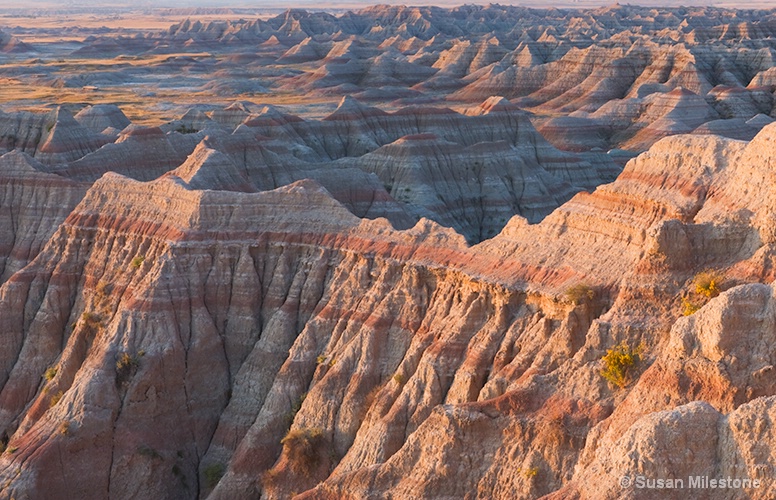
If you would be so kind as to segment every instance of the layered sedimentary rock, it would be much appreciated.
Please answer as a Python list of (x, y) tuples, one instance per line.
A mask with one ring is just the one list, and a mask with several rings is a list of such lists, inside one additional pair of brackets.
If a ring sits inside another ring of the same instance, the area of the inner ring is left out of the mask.
[[(770, 434), (747, 423), (772, 410), (768, 332), (773, 319), (773, 287), (737, 282), (769, 279), (773, 252), (771, 166), (774, 129), (771, 124), (750, 143), (709, 136), (667, 138), (630, 163), (614, 183), (578, 195), (535, 226), (517, 216), (491, 241), (470, 247), (459, 234), (424, 219), (407, 231), (396, 231), (383, 220), (360, 220), (315, 181), (301, 181), (270, 191), (246, 193), (198, 188), (237, 188), (249, 179), (231, 157), (202, 143), (184, 166), (147, 184), (109, 173), (98, 180), (31, 263), (0, 286), (4, 339), (0, 422), (8, 437), (8, 451), (0, 457), (0, 470), (8, 496), (130, 498), (141, 493), (164, 497), (254, 498), (395, 496), (564, 497), (615, 493), (619, 473), (663, 474), (678, 438), (693, 445), (694, 460), (682, 462), (681, 474), (726, 473), (772, 460), (770, 449), (746, 447), (754, 438), (768, 442)], [(600, 374), (604, 352), (621, 341), (645, 347), (631, 385), (610, 386)], [(692, 274), (712, 266), (725, 275), (722, 294), (690, 317), (680, 319), (680, 298), (692, 292)], [(574, 298), (563, 291), (582, 281), (599, 286)], [(764, 489), (746, 492), (761, 499)]]
[[(293, 9), (272, 18), (204, 21), (190, 18), (161, 31), (139, 31), (130, 37), (125, 33), (71, 28), (79, 48), (55, 65), (10, 54), (5, 74), (23, 90), (79, 89), (90, 92), (100, 89), (117, 90), (133, 103), (139, 95), (149, 97), (141, 106), (159, 112), (157, 98), (182, 92), (192, 94), (203, 112), (232, 99), (251, 100), (289, 94), (313, 105), (330, 104), (347, 95), (395, 109), (407, 104), (422, 105), (447, 101), (468, 105), (498, 94), (537, 114), (538, 121), (549, 120), (548, 135), (558, 145), (575, 152), (623, 147), (643, 151), (666, 134), (686, 133), (696, 129), (664, 123), (631, 142), (637, 131), (623, 135), (616, 132), (630, 128), (642, 129), (658, 119), (641, 113), (656, 101), (673, 99), (671, 92), (685, 90), (705, 101), (713, 110), (704, 120), (743, 119), (773, 112), (774, 12), (700, 7), (651, 8), (617, 5), (599, 9), (533, 9), (511, 6), (489, 5), (454, 8), (378, 6), (336, 15)], [(252, 110), (243, 102), (236, 109), (216, 114), (214, 121), (233, 130)], [(201, 131), (206, 124), (202, 117), (191, 116), (170, 128)], [(46, 43), (42, 50), (60, 51), (55, 43)], [(88, 69), (78, 61), (93, 58)]]
[(42, 133), (40, 141), (37, 145), (34, 156), (40, 161), (47, 164), (57, 164), (75, 160), (91, 152), (112, 141), (110, 138), (98, 134), (83, 126), (64, 108), (59, 107), (54, 111), (45, 129)]
[[(240, 102), (207, 113), (191, 109), (180, 118), (157, 128), (131, 124), (116, 106), (91, 106), (77, 113), (77, 121), (60, 108), (55, 116), (8, 114), (8, 121), (21, 128), (27, 118), (38, 120), (41, 136), (28, 142), (36, 157), (49, 162), (49, 171), (79, 182), (93, 182), (109, 171), (147, 182), (179, 168), (195, 178), (200, 164), (214, 162), (225, 168), (224, 173), (210, 167), (204, 176), (223, 190), (268, 191), (302, 179), (315, 179), (355, 215), (372, 219), (385, 216), (397, 229), (408, 229), (424, 216), (462, 233), (471, 243), (495, 236), (515, 213), (537, 222), (580, 190), (589, 190), (614, 178), (621, 168), (606, 154), (570, 154), (557, 150), (536, 132), (525, 113), (505, 99), (494, 97), (461, 113), (446, 108), (408, 107), (389, 113), (346, 96), (333, 113), (320, 120), (306, 120), (275, 107)], [(214, 152), (196, 151), (197, 144)], [(208, 183), (194, 182), (203, 190)]]
[(64, 176), (81, 181), (93, 182), (107, 172), (116, 172), (141, 180), (152, 180), (181, 165), (203, 137), (203, 134), (193, 134), (165, 133), (158, 127), (146, 127), (131, 125), (121, 131), (115, 142), (111, 142), (94, 151), (67, 163), (55, 166), (52, 170)]
[(25, 153), (14, 151), (0, 157), (0, 186), (2, 186), (2, 199), (0, 213), (0, 282), (4, 282), (16, 272), (33, 260), (59, 225), (63, 221), (85, 194), (86, 186), (47, 172), (47, 168)]
[(34, 49), (30, 45), (7, 33), (0, 30), (0, 52), (9, 53), (25, 53), (30, 52)]
[(101, 133), (107, 129), (111, 128), (120, 131), (127, 127), (131, 122), (116, 105), (94, 105), (83, 109), (73, 117), (75, 120), (85, 127), (96, 133)]
[[(178, 75), (180, 85), (216, 92), (270, 86), (340, 103), (315, 119), (245, 99), (224, 107), (205, 102), (162, 126), (128, 124), (118, 108), (93, 106), (72, 117), (63, 108), (48, 114), (0, 114), (0, 148), (15, 150), (0, 157), (0, 333), (0, 490), (8, 498), (522, 498), (643, 498), (644, 492), (621, 478), (727, 477), (763, 480), (761, 488), (702, 491), (709, 498), (770, 498), (773, 485), (774, 341), (776, 256), (774, 157), (772, 13), (705, 8), (650, 9), (622, 5), (586, 11), (538, 10), (495, 6), (454, 8), (376, 7), (337, 16), (293, 10), (267, 20), (202, 23), (191, 21), (123, 44), (96, 38), (84, 43), (83, 58), (101, 48), (146, 54), (155, 70)], [(131, 78), (145, 68), (122, 68), (93, 78)], [(391, 101), (388, 111), (350, 96)], [(617, 352), (632, 363), (624, 368), (611, 361)], [(76, 76), (61, 85), (94, 82)], [(447, 108), (437, 101), (454, 91)]]

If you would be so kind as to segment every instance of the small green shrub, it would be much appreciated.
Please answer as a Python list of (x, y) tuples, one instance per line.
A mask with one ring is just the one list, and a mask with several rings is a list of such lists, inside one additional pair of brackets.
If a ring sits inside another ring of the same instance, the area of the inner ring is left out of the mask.
[(682, 315), (687, 316), (692, 315), (705, 305), (710, 299), (717, 296), (722, 292), (721, 287), (724, 277), (719, 271), (709, 269), (701, 272), (695, 275), (691, 282), (691, 289), (690, 296), (684, 296), (682, 299)]
[(320, 365), (325, 363), (326, 361), (326, 356), (322, 354), (316, 357), (316, 364)]
[(44, 377), (46, 381), (50, 381), (54, 379), (58, 371), (57, 367), (53, 366), (47, 369), (44, 374)]
[(63, 391), (59, 390), (56, 394), (53, 395), (49, 401), (49, 407), (52, 408), (57, 405), (63, 396)]
[(144, 445), (142, 445), (137, 448), (137, 453), (142, 456), (149, 457), (149, 458), (161, 460), (162, 456), (154, 449)]
[(685, 316), (689, 316), (693, 314), (699, 310), (703, 305), (692, 301), (686, 297), (682, 297), (682, 314)]
[(321, 429), (317, 428), (302, 428), (291, 430), (281, 441), (292, 470), (298, 473), (304, 473), (309, 471), (318, 463), (319, 455), (319, 448), (323, 441), (323, 433)]
[(120, 354), (116, 362), (116, 384), (119, 386), (123, 384), (129, 380), (134, 372), (136, 371), (139, 365), (139, 357), (134, 357), (126, 352)]
[(195, 128), (190, 128), (183, 124), (182, 124), (174, 130), (182, 134), (191, 134), (196, 133), (199, 131)]
[(611, 384), (617, 387), (622, 388), (626, 386), (631, 380), (633, 373), (641, 360), (642, 347), (632, 348), (624, 341), (618, 345), (608, 350), (606, 355), (603, 357), (604, 365), (601, 375)]
[(223, 476), (225, 472), (225, 466), (220, 463), (214, 463), (207, 466), (203, 469), (203, 475), (205, 479), (206, 485), (208, 489), (212, 489), (216, 486)]
[(595, 299), (595, 290), (585, 283), (579, 283), (568, 288), (565, 292), (565, 297), (571, 302), (576, 305), (582, 304), (583, 302)]
[(101, 316), (97, 314), (87, 311), (82, 314), (82, 318), (83, 322), (87, 324), (88, 326), (99, 325), (102, 320)]
[(406, 381), (404, 375), (400, 373), (396, 373), (395, 375), (394, 373), (393, 380), (399, 385), (403, 385)]
[(19, 448), (15, 446), (11, 446), (4, 450), (10, 454), (14, 454), (18, 449)]
[(141, 255), (138, 255), (132, 259), (131, 264), (133, 268), (137, 269), (141, 267), (145, 260), (145, 256)]
[(291, 407), (287, 416), (288, 426), (290, 427), (305, 400), (307, 396), (307, 392), (303, 392), (300, 396), (294, 403)]
[(720, 286), (724, 278), (720, 273), (714, 270), (706, 270), (696, 275), (693, 279), (693, 285), (697, 294), (710, 298), (718, 296), (721, 292)]
[(538, 475), (539, 471), (539, 467), (530, 467), (532, 468), (519, 469), (518, 472), (523, 474), (526, 478), (532, 478)]
[(59, 427), (59, 430), (60, 434), (65, 435), (69, 435), (70, 423), (69, 421), (62, 421)]

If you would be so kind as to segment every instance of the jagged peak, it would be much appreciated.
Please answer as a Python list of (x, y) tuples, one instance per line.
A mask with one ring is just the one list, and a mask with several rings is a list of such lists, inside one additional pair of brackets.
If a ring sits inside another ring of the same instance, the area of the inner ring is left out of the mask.
[[(115, 230), (138, 232), (148, 235), (152, 234), (176, 241), (189, 239), (188, 233), (192, 232), (191, 239), (200, 240), (202, 231), (217, 231), (219, 239), (244, 237), (252, 233), (251, 240), (268, 225), (296, 232), (315, 232), (319, 233), (345, 231), (357, 226), (359, 219), (333, 198), (329, 192), (315, 181), (304, 179), (271, 191), (255, 192), (239, 192), (224, 190), (201, 190), (193, 188), (184, 180), (174, 175), (168, 175), (149, 182), (140, 182), (109, 171), (95, 182), (74, 212), (73, 222), (83, 225), (104, 224), (116, 224)], [(127, 226), (125, 220), (131, 220), (132, 224)], [(224, 207), (231, 207), (225, 213)]]
[(491, 96), (480, 104), (481, 105), (466, 110), (464, 114), (471, 116), (484, 115), (494, 112), (513, 110), (519, 110), (520, 108), (507, 99), (501, 96)]
[(673, 97), (686, 97), (697, 96), (697, 94), (681, 86), (671, 89), (667, 94)]
[(50, 114), (50, 123), (59, 124), (70, 126), (75, 126), (79, 125), (72, 114), (67, 109), (62, 106), (57, 106)]
[(198, 108), (189, 108), (179, 120), (182, 121), (196, 120), (200, 120), (211, 121), (210, 117), (202, 110)]
[(72, 117), (72, 114), (65, 108), (61, 105), (57, 105), (53, 107), (49, 113), (52, 118), (57, 119), (63, 118), (67, 120), (67, 117)]
[(236, 191), (243, 192), (254, 192), (255, 188), (227, 155), (215, 149), (211, 145), (210, 137), (206, 137), (200, 142), (192, 153), (183, 164), (166, 175), (177, 177), (186, 182), (191, 189)]
[(235, 101), (224, 109), (224, 111), (235, 112), (242, 112), (250, 114), (255, 107), (254, 103), (247, 101)]
[(388, 114), (377, 108), (366, 106), (362, 104), (350, 95), (346, 95), (341, 100), (335, 111), (323, 119), (327, 121), (336, 120), (348, 120), (356, 118), (361, 118), (371, 116), (384, 116)]
[(436, 222), (425, 217), (421, 217), (413, 227), (404, 231), (404, 235), (412, 238), (416, 244), (422, 243), (437, 247), (450, 247), (463, 249), (468, 247), (465, 237), (457, 232), (452, 228), (443, 226)]
[(259, 45), (263, 47), (277, 46), (282, 45), (279, 39), (278, 39), (276, 35), (272, 35), (272, 36), (262, 43)]
[(78, 112), (74, 117), (77, 121), (79, 118), (91, 116), (119, 116), (126, 120), (128, 125), (130, 121), (119, 107), (114, 104), (95, 104), (87, 107)]
[(747, 147), (747, 149), (754, 148), (758, 148), (764, 146), (766, 143), (771, 145), (776, 144), (776, 122), (772, 122), (764, 126), (757, 134), (752, 140)]
[(136, 124), (131, 124), (122, 130), (117, 143), (119, 143), (131, 139), (141, 139), (158, 138), (165, 135), (165, 134), (160, 127), (148, 126), (144, 126)]
[(132, 123), (118, 106), (111, 104), (96, 104), (85, 108), (81, 110), (74, 116), (74, 120), (83, 126), (88, 128), (94, 132), (100, 133), (108, 127), (112, 127), (121, 131)]
[(774, 122), (774, 120), (770, 117), (761, 113), (760, 113), (746, 121), (746, 124), (756, 127), (764, 127)]
[(17, 174), (30, 173), (47, 173), (47, 167), (25, 152), (18, 150), (13, 150), (0, 156), (0, 174), (4, 174), (13, 173)]

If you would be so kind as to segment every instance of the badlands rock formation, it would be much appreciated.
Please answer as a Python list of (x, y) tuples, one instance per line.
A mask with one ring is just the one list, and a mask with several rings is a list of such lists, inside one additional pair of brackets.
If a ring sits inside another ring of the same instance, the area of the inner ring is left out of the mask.
[(130, 124), (114, 134), (108, 132), (129, 121), (117, 107), (96, 106), (84, 108), (74, 117), (62, 107), (52, 115), (6, 114), (5, 121), (18, 132), (30, 123), (39, 123), (39, 132), (29, 134), (20, 148), (47, 164), (43, 170), (77, 182), (93, 183), (109, 171), (142, 181), (151, 181), (176, 169), (184, 179), (201, 189), (268, 191), (302, 179), (314, 179), (356, 216), (373, 219), (385, 216), (397, 229), (407, 229), (424, 217), (461, 232), (472, 243), (494, 236), (517, 213), (536, 223), (575, 194), (614, 179), (620, 170), (614, 159), (604, 154), (560, 152), (537, 133), (525, 113), (504, 99), (492, 98), (462, 114), (446, 108), (409, 107), (388, 113), (346, 96), (335, 111), (321, 120), (305, 120), (275, 107), (239, 103), (208, 113), (191, 110), (178, 119), (157, 128)]
[[(8, 28), (8, 35), (0, 36), (0, 49), (25, 43), (9, 42), (9, 36), (28, 36), (36, 57), (13, 50), (3, 56), (6, 82), (26, 97), (9, 97), (20, 109), (51, 104), (34, 96), (68, 95), (68, 102), (96, 102), (109, 105), (121, 98), (154, 115), (196, 101), (213, 113), (236, 99), (282, 102), (301, 100), (300, 111), (307, 111), (305, 104), (334, 106), (345, 95), (389, 109), (429, 103), (467, 108), (497, 94), (533, 112), (533, 122), (553, 144), (567, 151), (620, 148), (642, 151), (664, 136), (690, 132), (710, 121), (734, 119), (747, 121), (760, 114), (774, 114), (776, 15), (771, 11), (701, 7), (652, 8), (618, 5), (589, 10), (528, 8), (494, 5), (445, 9), (434, 7), (377, 6), (336, 15), (293, 8), (275, 17), (232, 20), (185, 19), (164, 30), (67, 28), (74, 41), (66, 45), (50, 40), (59, 34), (48, 28)], [(98, 108), (79, 121), (97, 135), (109, 128), (120, 130), (127, 124), (112, 108)], [(760, 128), (729, 122), (733, 138), (750, 139)], [(194, 114), (181, 121), (185, 124), (202, 120)], [(229, 123), (233, 129), (243, 119)]]
[[(592, 11), (536, 10), (491, 6), (453, 9), (377, 7), (338, 16), (294, 10), (268, 20), (205, 23), (187, 20), (164, 32), (125, 40), (99, 36), (84, 42), (78, 57), (113, 46), (188, 84), (217, 67), (228, 87), (263, 74), (273, 89), (291, 88), (337, 104), (300, 113), (252, 97), (216, 107), (183, 98), (178, 117), (150, 124), (113, 105), (51, 107), (47, 112), (5, 110), (0, 116), (0, 475), (0, 497), (23, 499), (109, 499), (575, 498), (771, 498), (774, 490), (776, 366), (776, 124), (772, 123), (772, 13), (704, 8), (652, 9), (618, 6)], [(636, 479), (689, 481), (689, 477), (744, 480), (741, 488), (651, 490), (638, 488)], [(121, 69), (128, 78), (145, 63)]]
[[(77, 204), (40, 247), (19, 252), (30, 264), (16, 266), (0, 288), (3, 340), (0, 418), (6, 449), (0, 459), (4, 495), (20, 498), (132, 498), (149, 494), (161, 498), (327, 498), (394, 497), (640, 498), (643, 492), (619, 487), (622, 475), (673, 478), (700, 475), (771, 479), (764, 471), (774, 459), (768, 426), (776, 383), (771, 381), (774, 293), (773, 170), (776, 125), (768, 125), (749, 143), (708, 135), (665, 138), (630, 163), (614, 182), (577, 195), (536, 225), (517, 215), (493, 238), (471, 247), (459, 233), (424, 218), (402, 232), (383, 219), (360, 219), (316, 180), (293, 180), (277, 188), (259, 183), (259, 163), (239, 162), (239, 148), (260, 124), (244, 125), (248, 131), (205, 138), (182, 165), (147, 183), (107, 171), (87, 191), (20, 152), (6, 153), (4, 183), (13, 195), (26, 184)], [(618, 344), (641, 346), (641, 359), (624, 387), (613, 386), (601, 376), (604, 354)], [(343, 169), (340, 163), (357, 159), (378, 172), (392, 148), (434, 148), (442, 134), (426, 134), (394, 141), (360, 157), (346, 157), (308, 171)], [(695, 290), (694, 275), (708, 268), (719, 274), (720, 297), (706, 299)], [(56, 218), (34, 210), (21, 216), (12, 209), (10, 226), (55, 226)], [(256, 149), (281, 154), (272, 137), (253, 135)], [(682, 297), (701, 302), (693, 316), (682, 316)], [(770, 486), (745, 490), (751, 498), (767, 498)], [(298, 131), (304, 122), (287, 119), (276, 128)], [(478, 155), (477, 146), (461, 146), (461, 155)], [(430, 170), (428, 161), (410, 169), (420, 175)], [(432, 190), (420, 177), (411, 185)], [(585, 282), (581, 296), (568, 291)]]

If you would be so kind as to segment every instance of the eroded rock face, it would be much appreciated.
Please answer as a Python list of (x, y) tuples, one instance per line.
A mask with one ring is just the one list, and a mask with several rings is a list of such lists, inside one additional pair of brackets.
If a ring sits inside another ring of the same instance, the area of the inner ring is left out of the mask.
[[(270, 19), (184, 20), (165, 30), (141, 31), (130, 37), (123, 32), (94, 32), (73, 27), (72, 36), (84, 35), (77, 50), (63, 56), (76, 58), (76, 64), (50, 65), (43, 60), (26, 60), (26, 54), (12, 55), (25, 46), (9, 35), (0, 35), (0, 51), (17, 66), (8, 70), (23, 91), (27, 85), (43, 90), (111, 87), (134, 101), (138, 95), (149, 95), (148, 110), (159, 111), (154, 97), (160, 88), (182, 87), (201, 97), (198, 112), (210, 111), (213, 117), (190, 115), (168, 129), (203, 130), (206, 126), (236, 128), (251, 112), (249, 102), (280, 93), (331, 105), (346, 95), (394, 109), (407, 104), (422, 105), (452, 101), (471, 106), (497, 94), (535, 112), (534, 122), (555, 145), (572, 152), (623, 147), (644, 151), (663, 136), (688, 133), (709, 121), (737, 119), (746, 121), (759, 114), (773, 114), (774, 12), (766, 10), (701, 7), (645, 7), (616, 5), (598, 9), (533, 9), (495, 4), (447, 9), (432, 7), (378, 6), (335, 15), (292, 9)], [(102, 104), (89, 111), (92, 133), (102, 133), (108, 120), (124, 121), (120, 115)], [(115, 57), (117, 63), (95, 69), (78, 63), (81, 59)], [(232, 98), (243, 101), (228, 111), (213, 109), (212, 103), (224, 104)], [(147, 55), (162, 56), (131, 65), (128, 58)], [(750, 140), (756, 130), (739, 130), (735, 138)], [(26, 141), (27, 131), (23, 129), (16, 142)], [(676, 92), (696, 96), (678, 98)], [(5, 142), (0, 128), (0, 145)]]
[[(621, 478), (754, 477), (772, 466), (772, 434), (776, 256), (773, 97), (772, 14), (700, 8), (647, 9), (622, 5), (582, 12), (492, 6), (445, 9), (382, 6), (336, 16), (292, 10), (269, 20), (202, 23), (190, 21), (124, 44), (96, 37), (76, 54), (181, 52), (154, 60), (153, 69), (196, 80), (212, 94), (278, 89), (331, 98), (340, 105), (314, 119), (242, 99), (225, 107), (198, 106), (162, 126), (132, 125), (116, 106), (0, 115), (0, 165), (0, 443), (0, 489), (8, 498), (525, 498), (643, 498), (643, 491), (622, 487)], [(639, 358), (619, 385), (602, 377), (607, 351), (622, 344)], [(51, 86), (130, 81), (135, 69), (53, 78)], [(742, 492), (752, 498), (769, 498), (772, 484)], [(699, 290), (695, 276), (709, 269), (715, 278)], [(711, 498), (736, 498), (741, 491), (711, 491)], [(212, 57), (190, 57), (185, 51), (212, 52)], [(450, 93), (449, 108), (433, 104)], [(366, 101), (392, 101), (385, 110)], [(224, 57), (225, 44), (242, 50)]]
[(4, 282), (15, 273), (32, 261), (54, 232), (85, 194), (87, 186), (47, 172), (47, 168), (25, 153), (14, 151), (0, 157), (0, 185), (2, 189), (0, 208), (0, 282)]
[(373, 219), (385, 216), (396, 229), (409, 229), (422, 218), (432, 219), (463, 234), (472, 244), (497, 235), (515, 212), (535, 223), (577, 193), (614, 179), (620, 169), (608, 154), (570, 154), (558, 150), (537, 133), (524, 112), (503, 98), (493, 97), (461, 114), (446, 108), (410, 107), (387, 113), (346, 96), (335, 111), (321, 120), (306, 120), (274, 107), (239, 102), (207, 114), (193, 110), (160, 128), (126, 124), (127, 119), (116, 106), (93, 106), (80, 111), (75, 119), (62, 109), (47, 117), (26, 114), (6, 115), (7, 121), (21, 131), (27, 119), (40, 119), (38, 134), (21, 146), (13, 142), (7, 146), (29, 152), (48, 163), (47, 170), (78, 182), (93, 182), (109, 171), (143, 181), (149, 181), (169, 173), (180, 177), (197, 189), (218, 189), (244, 192), (272, 190), (302, 179), (315, 179), (356, 216)]
[[(10, 496), (128, 498), (149, 492), (159, 497), (265, 498), (339, 498), (351, 496), (452, 497), (638, 497), (639, 490), (622, 490), (618, 479), (626, 474), (662, 477), (732, 474), (771, 463), (771, 448), (751, 444), (770, 440), (768, 428), (751, 424), (770, 415), (774, 391), (770, 339), (776, 317), (772, 285), (735, 283), (768, 276), (770, 183), (753, 180), (769, 173), (771, 125), (749, 144), (710, 136), (666, 138), (631, 163), (615, 182), (574, 199), (540, 223), (531, 225), (517, 215), (497, 238), (471, 248), (460, 235), (424, 218), (407, 231), (397, 231), (384, 220), (360, 220), (316, 181), (306, 180), (258, 193), (235, 190), (252, 179), (230, 155), (212, 148), (219, 140), (206, 139), (183, 166), (147, 184), (109, 172), (96, 182), (29, 265), (15, 273), (0, 287), (3, 346), (0, 362), (0, 421), (13, 451), (0, 455), (0, 473)], [(623, 390), (610, 385), (600, 376), (602, 354), (619, 342), (644, 343), (643, 362)], [(680, 299), (696, 271), (712, 266), (726, 270), (725, 291), (691, 316), (680, 318)], [(563, 290), (580, 281), (599, 285), (598, 291), (571, 299)], [(761, 499), (765, 489), (746, 492)]]

